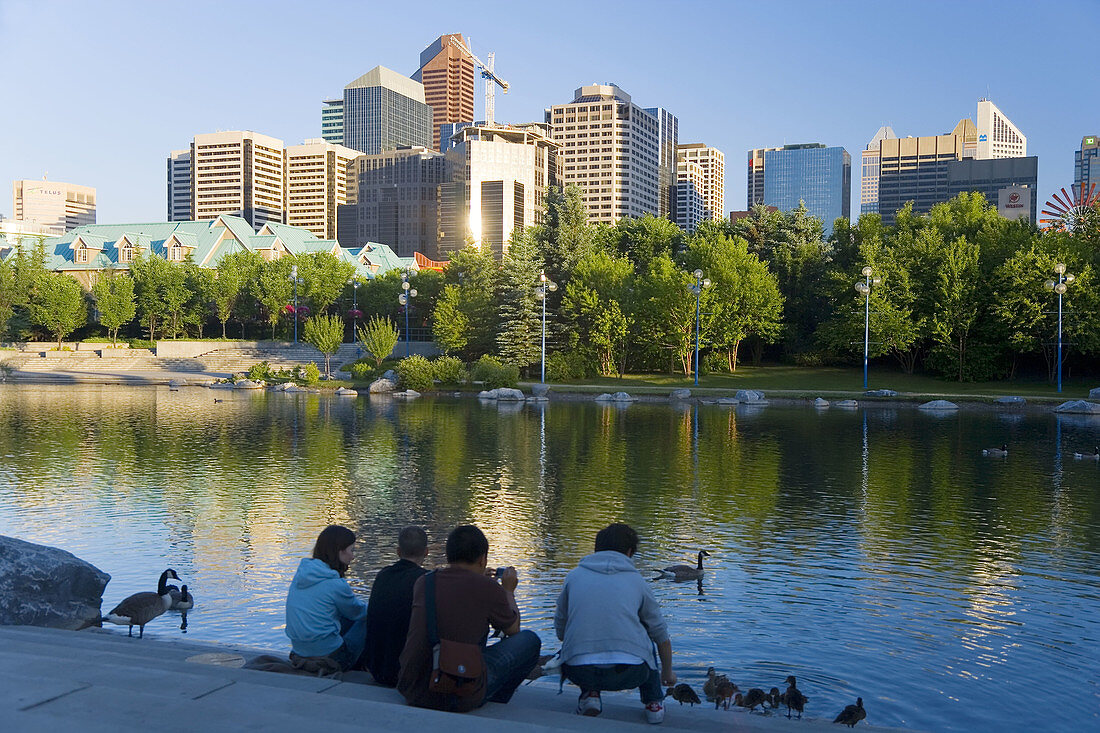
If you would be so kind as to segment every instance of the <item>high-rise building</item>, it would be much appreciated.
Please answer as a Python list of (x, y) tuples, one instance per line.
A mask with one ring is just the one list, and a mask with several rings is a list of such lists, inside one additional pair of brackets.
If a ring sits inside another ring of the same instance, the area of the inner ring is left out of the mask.
[(347, 85), (343, 94), (343, 145), (366, 154), (376, 154), (403, 146), (430, 146), (433, 140), (432, 109), (425, 101), (425, 90), (422, 84), (382, 66), (378, 66)]
[(880, 162), (880, 142), (885, 139), (896, 139), (896, 135), (891, 127), (882, 125), (862, 152), (861, 205), (860, 214), (878, 213), (879, 180)]
[(1027, 157), (1027, 139), (1013, 123), (989, 99), (980, 99), (977, 108), (977, 152), (975, 156), (979, 160), (1004, 158)]
[(947, 201), (964, 192), (978, 192), (984, 194), (988, 203), (997, 206), (1000, 214), (1007, 218), (1015, 219), (1026, 216), (1034, 223), (1036, 219), (1038, 202), (1035, 194), (1038, 167), (1037, 156), (988, 159), (967, 159), (948, 162), (946, 166), (946, 181), (943, 201)]
[(432, 123), (433, 149), (440, 150), (440, 126), (449, 123), (474, 122), (475, 64), (469, 56), (451, 42), (452, 37), (468, 47), (460, 34), (447, 34), (439, 37), (420, 53), (420, 67), (412, 76), (413, 80), (423, 84), (426, 103), (432, 108), (433, 119)]
[(678, 161), (683, 160), (697, 163), (702, 169), (704, 180), (702, 192), (705, 202), (706, 213), (705, 218), (718, 220), (725, 217), (724, 183), (724, 154), (716, 148), (710, 147), (702, 143), (678, 144), (677, 149)]
[(286, 198), (287, 224), (307, 229), (319, 238), (327, 240), (337, 239), (337, 207), (348, 202), (348, 164), (361, 154), (347, 147), (326, 142), (322, 139), (308, 139), (302, 145), (286, 146)]
[(677, 164), (677, 177), (675, 215), (674, 221), (682, 229), (688, 232), (694, 232), (699, 223), (709, 218), (705, 197), (706, 182), (705, 173), (702, 166), (697, 162), (681, 157)]
[(285, 223), (285, 148), (282, 140), (250, 131), (230, 131), (196, 135), (191, 143), (191, 211), (193, 220), (209, 220), (221, 215), (241, 216), (256, 230), (268, 222)]
[(13, 182), (13, 216), (16, 221), (45, 228), (48, 232), (60, 234), (80, 226), (94, 224), (96, 220), (96, 188), (54, 181), (42, 180), (17, 180)]
[(624, 217), (640, 217), (646, 214), (661, 215), (661, 179), (660, 174), (662, 133), (660, 120), (631, 101), (631, 96), (615, 85), (593, 85), (577, 88), (573, 102), (554, 106), (546, 111), (546, 122), (553, 128), (553, 139), (561, 144), (564, 161), (564, 184), (579, 186), (591, 223), (612, 223)]
[(898, 138), (885, 138), (880, 141), (878, 192), (878, 207), (884, 223), (891, 225), (896, 222), (896, 212), (909, 201), (913, 201), (915, 213), (927, 213), (934, 204), (947, 200), (947, 175), (949, 163), (964, 159), (968, 119), (960, 121), (952, 133), (942, 135)]
[(1075, 151), (1074, 162), (1074, 186), (1079, 197), (1086, 198), (1094, 185), (1100, 192), (1100, 135), (1089, 135), (1083, 137), (1080, 149)]
[(781, 150), (781, 148), (767, 148), (753, 149), (748, 152), (747, 188), (747, 201), (746, 210), (751, 210), (754, 206), (764, 204), (765, 158), (767, 152)]
[(344, 141), (344, 102), (343, 98), (322, 101), (321, 122), (321, 137), (327, 142), (342, 145)]
[(517, 126), (466, 126), (454, 136), (454, 144), (446, 154), (455, 175), (453, 181), (442, 184), (439, 233), (441, 255), (463, 249), (469, 236), (484, 252), (490, 252), (499, 259), (508, 252), (509, 238), (529, 227), (541, 224), (545, 206), (545, 195), (548, 185), (558, 185), (561, 173), (560, 144), (551, 139), (549, 126), (539, 124)]
[(659, 203), (658, 216), (673, 218), (674, 214), (673, 209), (676, 197), (677, 171), (678, 119), (664, 108), (654, 107), (644, 109), (658, 120), (658, 142), (659, 146), (658, 167)]
[[(793, 209), (804, 203), (809, 213), (822, 220), (826, 236), (830, 234), (835, 218), (850, 216), (851, 160), (849, 153), (842, 147), (827, 147), (821, 143), (785, 145), (780, 149), (767, 151), (763, 154), (764, 170), (763, 203), (785, 211)], [(754, 158), (755, 151), (750, 151), (750, 163)]]
[(433, 259), (438, 259), (439, 223), (439, 189), (442, 184), (452, 181), (456, 174), (445, 155), (421, 145), (359, 156), (349, 164), (349, 203), (338, 207), (338, 238), (342, 246), (351, 248), (364, 246), (370, 242), (388, 245), (401, 257), (409, 257), (418, 251)]
[(191, 149), (172, 151), (167, 160), (167, 222), (192, 220), (191, 209)]

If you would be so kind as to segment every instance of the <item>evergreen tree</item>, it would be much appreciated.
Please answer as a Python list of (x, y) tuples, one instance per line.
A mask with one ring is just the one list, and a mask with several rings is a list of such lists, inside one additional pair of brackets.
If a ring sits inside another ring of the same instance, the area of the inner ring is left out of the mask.
[(541, 359), (542, 305), (535, 293), (543, 267), (543, 262), (531, 237), (522, 235), (514, 235), (507, 253), (503, 258), (498, 289), (499, 314), (498, 349), (503, 360), (525, 371)]

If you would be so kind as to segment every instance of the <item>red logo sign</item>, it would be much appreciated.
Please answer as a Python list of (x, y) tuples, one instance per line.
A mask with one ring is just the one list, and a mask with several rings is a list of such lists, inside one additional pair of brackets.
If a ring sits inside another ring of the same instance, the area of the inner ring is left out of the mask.
[(1014, 192), (1010, 194), (1009, 201), (1012, 203), (1016, 203), (1019, 201), (1020, 197), (1019, 193)]

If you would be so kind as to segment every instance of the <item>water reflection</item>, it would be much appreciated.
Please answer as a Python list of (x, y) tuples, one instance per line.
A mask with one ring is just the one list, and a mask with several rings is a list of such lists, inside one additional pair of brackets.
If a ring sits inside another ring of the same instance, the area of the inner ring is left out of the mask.
[[(392, 560), (397, 528), (412, 522), (428, 527), (431, 564), (442, 563), (444, 534), (455, 524), (474, 520), (490, 537), (493, 564), (516, 564), (525, 617), (554, 649), (551, 615), (561, 579), (592, 546), (595, 531), (613, 521), (629, 521), (643, 536), (638, 560), (669, 618), (683, 677), (696, 682), (712, 663), (730, 671), (738, 682), (769, 688), (794, 673), (811, 699), (810, 714), (824, 718), (862, 694), (874, 723), (940, 730), (1021, 730), (1036, 686), (1085, 690), (1085, 700), (1100, 700), (1093, 667), (1100, 654), (1100, 465), (1062, 458), (1100, 442), (1100, 419), (1029, 412), (956, 412), (940, 420), (913, 410), (869, 406), (854, 410), (636, 403), (628, 408), (588, 403), (503, 404), (453, 399), (338, 399), (309, 394), (217, 393), (198, 389), (2, 386), (0, 390), (0, 532), (63, 547), (111, 572), (107, 603), (150, 586), (165, 566), (175, 567), (201, 600), (187, 620), (190, 637), (282, 648), (283, 601), (293, 569), (323, 526), (335, 522), (353, 526), (363, 543), (349, 580), (365, 594), (376, 570)], [(692, 557), (699, 547), (712, 552), (704, 582), (658, 581), (656, 569)], [(1051, 728), (1082, 728), (1100, 708), (1053, 706), (1046, 713)], [(983, 459), (979, 449), (1006, 442), (1013, 448), (1009, 459)], [(161, 637), (182, 633), (174, 619), (146, 630)]]

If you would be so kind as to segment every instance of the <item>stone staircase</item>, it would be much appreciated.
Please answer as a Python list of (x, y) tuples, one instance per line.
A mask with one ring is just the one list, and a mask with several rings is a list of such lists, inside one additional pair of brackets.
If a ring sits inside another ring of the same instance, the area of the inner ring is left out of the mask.
[[(575, 687), (558, 696), (556, 681), (520, 687), (508, 706), (491, 703), (472, 713), (453, 714), (407, 707), (396, 691), (363, 683), (370, 678), (362, 673), (349, 673), (341, 680), (287, 675), (241, 669), (217, 663), (239, 651), (228, 647), (152, 639), (127, 638), (126, 633), (94, 629), (79, 632), (0, 625), (0, 730), (21, 733), (41, 733), (70, 730), (92, 733), (138, 730), (179, 733), (261, 730), (277, 732), (322, 729), (336, 733), (372, 731), (444, 730), (450, 733), (548, 733), (553, 730), (633, 733), (654, 729), (644, 723), (636, 692), (604, 694), (604, 713), (597, 719), (574, 715)], [(662, 728), (697, 732), (790, 730), (791, 722), (784, 717), (671, 705)], [(804, 718), (797, 726), (803, 730), (836, 730), (827, 720)], [(861, 730), (887, 730), (861, 724)]]

